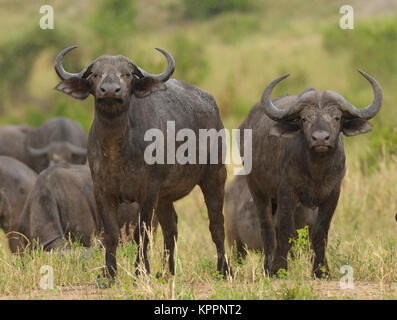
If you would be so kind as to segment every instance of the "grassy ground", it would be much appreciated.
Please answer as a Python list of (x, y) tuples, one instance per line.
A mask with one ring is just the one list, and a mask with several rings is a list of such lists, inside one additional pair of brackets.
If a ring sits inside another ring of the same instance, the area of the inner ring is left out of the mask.
[[(106, 53), (127, 55), (150, 72), (159, 72), (165, 66), (162, 57), (151, 48), (164, 47), (174, 54), (177, 64), (175, 76), (196, 84), (212, 93), (216, 97), (226, 128), (237, 128), (253, 103), (259, 99), (263, 89), (270, 80), (286, 72), (293, 74), (274, 94), (298, 93), (311, 86), (338, 91), (359, 106), (367, 105), (373, 96), (369, 86), (356, 71), (358, 67), (372, 73), (384, 88), (384, 107), (374, 122), (373, 132), (345, 140), (348, 170), (342, 186), (342, 193), (331, 228), (327, 253), (332, 275), (330, 280), (312, 280), (310, 254), (304, 241), (295, 251), (295, 260), (290, 259), (290, 270), (278, 280), (262, 276), (262, 256), (252, 251), (243, 265), (232, 262), (235, 278), (216, 281), (216, 253), (208, 228), (208, 220), (203, 198), (198, 189), (175, 204), (179, 218), (179, 235), (176, 257), (176, 276), (158, 279), (152, 278), (143, 281), (134, 277), (135, 244), (129, 243), (120, 246), (117, 254), (119, 275), (113, 288), (102, 290), (95, 289), (93, 284), (104, 262), (104, 253), (96, 248), (86, 260), (81, 258), (82, 249), (77, 247), (73, 253), (62, 255), (37, 251), (21, 258), (11, 256), (4, 235), (0, 233), (0, 298), (85, 299), (99, 298), (114, 299), (397, 299), (397, 224), (394, 219), (397, 209), (397, 137), (394, 121), (397, 114), (394, 104), (397, 94), (394, 88), (397, 77), (392, 73), (393, 41), (388, 41), (395, 33), (393, 22), (396, 16), (397, 1), (339, 1), (258, 1), (255, 11), (231, 12), (202, 20), (183, 20), (177, 0), (138, 1), (135, 28), (119, 42), (120, 49), (107, 48)], [(64, 64), (73, 71), (85, 65), (97, 56), (99, 39), (90, 27), (89, 20), (97, 5), (96, 1), (82, 0), (63, 3), (56, 1), (21, 1), (2, 0), (0, 4), (0, 47), (18, 42), (32, 28), (38, 28), (40, 4), (54, 5), (56, 32), (61, 32), (58, 41), (48, 37), (48, 44), (33, 60), (24, 86), (15, 85), (0, 98), (0, 124), (28, 122), (34, 126), (55, 115), (64, 115), (79, 121), (88, 130), (92, 120), (92, 100), (75, 101), (52, 90), (58, 81), (53, 70), (54, 55), (62, 48), (75, 43), (81, 45)], [(353, 4), (357, 20), (356, 29), (350, 33), (352, 39), (345, 38), (346, 33), (338, 33), (339, 5), (347, 3)], [(161, 270), (162, 230), (154, 237), (150, 251), (152, 275)], [(339, 270), (344, 264), (353, 267), (354, 290), (341, 290), (339, 282), (343, 275)], [(41, 266), (50, 265), (54, 271), (54, 289), (40, 290)], [(382, 56), (373, 49), (382, 39), (392, 47), (382, 47)], [(38, 37), (47, 37), (49, 31), (39, 31)], [(358, 46), (375, 40), (374, 47)], [(362, 52), (363, 60), (356, 59), (358, 47)], [(68, 30), (69, 39), (61, 30)], [(373, 25), (381, 26), (372, 30)]]
[[(137, 247), (131, 242), (120, 246), (117, 254), (119, 275), (113, 288), (102, 290), (95, 289), (93, 284), (104, 262), (104, 253), (95, 248), (87, 259), (81, 259), (82, 249), (77, 247), (73, 253), (68, 253), (62, 256), (56, 253), (45, 253), (37, 251), (20, 259), (10, 254), (3, 236), (0, 248), (0, 298), (11, 299), (15, 298), (90, 299), (96, 298), (117, 299), (352, 299), (397, 299), (397, 224), (393, 218), (397, 210), (395, 177), (397, 172), (397, 162), (394, 158), (381, 164), (379, 170), (370, 176), (365, 176), (357, 170), (358, 160), (351, 157), (348, 161), (349, 169), (343, 184), (342, 195), (331, 227), (327, 254), (332, 276), (330, 280), (313, 280), (311, 276), (311, 253), (304, 238), (294, 250), (295, 258), (290, 260), (288, 273), (281, 275), (281, 279), (270, 279), (262, 275), (262, 256), (251, 251), (242, 265), (238, 265), (229, 254), (234, 270), (235, 278), (225, 280), (216, 280), (216, 252), (210, 236), (206, 211), (201, 193), (196, 189), (186, 198), (176, 203), (176, 210), (179, 216), (179, 236), (176, 253), (176, 275), (172, 278), (165, 273), (161, 279), (135, 279), (133, 266)], [(152, 239), (149, 254), (153, 275), (161, 271), (162, 236), (160, 230)], [(40, 268), (47, 265), (54, 269), (54, 290), (40, 290), (40, 279), (48, 273), (40, 274)], [(342, 265), (348, 265), (353, 268), (354, 290), (342, 290), (339, 283), (344, 274), (339, 272)]]

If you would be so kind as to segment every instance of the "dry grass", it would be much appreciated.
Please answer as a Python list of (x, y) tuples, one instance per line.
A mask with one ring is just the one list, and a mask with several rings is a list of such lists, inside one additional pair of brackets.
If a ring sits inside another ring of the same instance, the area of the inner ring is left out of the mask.
[[(198, 187), (187, 197), (175, 203), (179, 219), (179, 236), (176, 253), (176, 274), (173, 278), (166, 273), (159, 280), (152, 276), (144, 279), (136, 279), (133, 266), (137, 247), (130, 242), (119, 247), (117, 259), (119, 274), (113, 287), (104, 291), (94, 288), (95, 279), (104, 263), (104, 253), (97, 249), (93, 249), (87, 259), (82, 258), (83, 249), (78, 247), (72, 252), (61, 255), (55, 252), (47, 253), (36, 251), (29, 255), (20, 258), (12, 256), (9, 252), (3, 236), (0, 245), (0, 298), (5, 299), (205, 299), (387, 299), (397, 299), (397, 224), (394, 220), (397, 204), (396, 197), (396, 178), (397, 162), (395, 158), (389, 159), (380, 165), (379, 170), (368, 176), (360, 171), (357, 159), (350, 155), (349, 168), (343, 184), (341, 197), (330, 232), (328, 255), (332, 276), (330, 280), (313, 280), (311, 276), (311, 251), (304, 247), (295, 249), (295, 260), (290, 259), (289, 272), (278, 279), (270, 279), (262, 275), (262, 256), (250, 251), (244, 264), (238, 266), (228, 252), (235, 274), (234, 279), (216, 280), (216, 253), (208, 228), (208, 220), (203, 199)], [(162, 237), (160, 231), (152, 237), (149, 251), (152, 273), (162, 272), (161, 265)], [(342, 275), (339, 270), (342, 265), (349, 265), (353, 267), (355, 288), (351, 290), (342, 290), (339, 285)], [(54, 271), (54, 290), (42, 290), (39, 285), (41, 277), (40, 268), (45, 265), (52, 266)]]

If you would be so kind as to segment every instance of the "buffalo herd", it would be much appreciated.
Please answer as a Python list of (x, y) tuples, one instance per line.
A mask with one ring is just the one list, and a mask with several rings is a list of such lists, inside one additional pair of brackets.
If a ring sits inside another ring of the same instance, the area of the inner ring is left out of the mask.
[[(105, 266), (100, 277), (101, 283), (111, 284), (117, 273), (116, 251), (124, 228), (138, 247), (135, 265), (136, 274), (151, 272), (147, 252), (150, 232), (160, 223), (164, 240), (163, 267), (167, 266), (172, 275), (175, 271), (174, 254), (178, 233), (174, 202), (188, 195), (196, 185), (201, 189), (207, 206), (210, 233), (217, 251), (217, 271), (220, 276), (234, 276), (226, 256), (224, 242), (227, 235), (229, 245), (243, 257), (250, 248), (264, 254), (263, 272), (268, 275), (277, 275), (280, 269), (288, 269), (287, 258), (291, 245), (290, 239), (296, 236), (298, 229), (308, 226), (313, 256), (313, 276), (320, 277), (329, 276), (326, 254), (329, 227), (340, 196), (341, 183), (346, 171), (343, 135), (352, 136), (368, 132), (372, 126), (368, 121), (380, 111), (383, 102), (382, 89), (375, 79), (363, 71), (359, 71), (372, 87), (374, 99), (367, 107), (357, 108), (338, 93), (328, 90), (307, 89), (300, 94), (271, 97), (274, 87), (289, 75), (284, 75), (270, 82), (264, 91), (261, 100), (253, 106), (240, 126), (239, 146), (242, 159), (252, 156), (252, 170), (244, 175), (238, 175), (225, 187), (226, 177), (224, 135), (218, 134), (217, 140), (203, 145), (199, 133), (203, 129), (223, 132), (224, 128), (215, 99), (207, 92), (186, 82), (172, 78), (175, 66), (174, 58), (164, 49), (157, 49), (167, 60), (167, 69), (161, 74), (150, 74), (125, 56), (100, 56), (79, 73), (70, 73), (63, 68), (63, 59), (76, 45), (61, 50), (55, 60), (55, 70), (61, 81), (54, 89), (81, 100), (93, 95), (95, 114), (88, 137), (80, 124), (64, 117), (52, 118), (36, 128), (25, 125), (8, 125), (0, 128), (0, 227), (5, 232), (12, 253), (28, 252), (38, 246), (46, 250), (71, 248), (71, 243), (77, 241), (87, 247), (94, 245), (93, 236), (101, 238), (105, 251)], [(183, 130), (194, 137), (189, 143), (198, 162), (176, 163), (171, 154), (186, 142), (187, 135), (177, 138), (172, 147), (167, 144), (164, 153), (168, 163), (148, 163), (146, 155), (153, 142), (146, 136), (152, 129), (160, 133), (167, 143), (172, 134), (167, 126), (171, 121), (176, 132)], [(242, 133), (245, 129), (252, 132), (250, 142)], [(246, 144), (252, 145), (251, 155), (244, 154)], [(217, 153), (216, 161), (212, 161), (212, 152)]]

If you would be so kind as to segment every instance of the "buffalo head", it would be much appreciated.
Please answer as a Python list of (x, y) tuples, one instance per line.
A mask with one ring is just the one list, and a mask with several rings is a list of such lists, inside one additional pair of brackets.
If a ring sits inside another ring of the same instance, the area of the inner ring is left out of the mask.
[(53, 141), (46, 146), (42, 148), (35, 148), (26, 143), (26, 150), (29, 155), (33, 160), (36, 171), (40, 172), (49, 166), (59, 163), (63, 163), (84, 164), (86, 160), (87, 153), (87, 149), (75, 145), (69, 142), (65, 141)]
[(62, 65), (63, 57), (77, 46), (72, 46), (61, 51), (56, 58), (55, 65), (55, 69), (58, 75), (63, 81), (54, 88), (78, 99), (86, 99), (90, 93), (94, 96), (96, 108), (100, 116), (107, 118), (113, 118), (117, 117), (127, 110), (129, 105), (131, 95), (134, 94), (140, 97), (150, 94), (150, 92), (164, 88), (163, 83), (167, 81), (173, 73), (175, 66), (172, 56), (164, 50), (157, 48), (167, 59), (168, 65), (166, 71), (160, 74), (151, 74), (140, 68), (134, 63), (126, 57), (119, 55), (113, 56), (105, 55), (100, 57), (95, 60), (86, 68), (80, 72), (75, 74), (69, 73), (65, 71)]
[(357, 108), (350, 103), (343, 97), (337, 93), (329, 90), (321, 91), (311, 88), (304, 91), (293, 104), (279, 109), (271, 100), (271, 93), (274, 87), (281, 81), (290, 75), (288, 74), (284, 75), (272, 81), (263, 92), (261, 101), (265, 108), (265, 112), (267, 116), (276, 122), (270, 132), (271, 135), (280, 136), (288, 138), (295, 137), (302, 131), (309, 150), (310, 149), (321, 153), (331, 151), (336, 147), (340, 131), (347, 136), (352, 136), (370, 131), (372, 126), (367, 120), (373, 118), (379, 111), (382, 105), (382, 90), (376, 80), (364, 72), (359, 70), (359, 71), (370, 83), (373, 89), (374, 94), (374, 98), (371, 104), (364, 108)]

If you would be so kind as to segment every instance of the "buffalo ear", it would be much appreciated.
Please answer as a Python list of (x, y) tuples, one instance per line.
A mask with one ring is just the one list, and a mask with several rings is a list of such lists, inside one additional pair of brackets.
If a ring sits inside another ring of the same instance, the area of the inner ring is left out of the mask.
[(86, 99), (90, 93), (90, 89), (91, 87), (89, 81), (87, 80), (76, 77), (72, 77), (61, 82), (55, 87), (55, 89), (71, 96), (74, 98), (82, 100)]
[(346, 120), (343, 122), (343, 126), (342, 131), (346, 136), (354, 136), (359, 134), (363, 134), (371, 130), (372, 129), (372, 125), (367, 121), (359, 118), (357, 118), (350, 120)]
[(293, 138), (297, 136), (300, 132), (300, 127), (299, 122), (295, 121), (296, 122), (290, 121), (280, 121), (282, 122), (278, 122), (271, 127), (269, 135), (273, 136), (287, 138)]
[(150, 77), (144, 77), (139, 79), (135, 79), (133, 85), (133, 94), (137, 97), (142, 98), (149, 95), (155, 91), (164, 90), (166, 89), (166, 86), (161, 82)]

